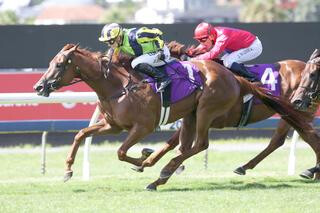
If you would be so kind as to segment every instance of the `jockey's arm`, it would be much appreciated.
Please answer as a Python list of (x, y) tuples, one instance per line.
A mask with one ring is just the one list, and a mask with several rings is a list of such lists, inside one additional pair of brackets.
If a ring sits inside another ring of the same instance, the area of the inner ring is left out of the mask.
[(225, 36), (221, 36), (219, 37), (218, 37), (212, 49), (209, 51), (203, 54), (201, 54), (195, 57), (196, 59), (203, 60), (212, 60), (218, 57), (225, 49), (227, 45), (227, 37)]
[(156, 43), (160, 50), (161, 49), (164, 47), (164, 41), (162, 38), (163, 33), (159, 29), (155, 28), (150, 29), (146, 27), (144, 27), (140, 29), (137, 36), (139, 38), (137, 39), (139, 43), (154, 42)]

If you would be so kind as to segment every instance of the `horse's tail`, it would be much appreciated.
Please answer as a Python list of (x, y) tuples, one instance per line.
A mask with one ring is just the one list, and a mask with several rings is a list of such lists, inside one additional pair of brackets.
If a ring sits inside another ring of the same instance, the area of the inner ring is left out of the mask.
[(283, 119), (286, 121), (293, 127), (298, 131), (305, 130), (312, 128), (311, 125), (305, 120), (309, 120), (310, 116), (310, 113), (299, 111), (293, 108), (292, 104), (282, 97), (275, 96), (269, 93), (266, 89), (258, 87), (256, 84), (251, 83), (247, 81), (242, 78), (238, 78), (241, 84), (245, 87), (244, 89), (250, 93), (251, 93), (256, 97), (260, 99), (265, 105), (273, 110), (278, 113), (281, 117)]

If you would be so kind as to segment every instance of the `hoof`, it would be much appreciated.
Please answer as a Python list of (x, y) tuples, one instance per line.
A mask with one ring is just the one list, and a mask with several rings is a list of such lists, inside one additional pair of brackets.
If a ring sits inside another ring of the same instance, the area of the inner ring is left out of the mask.
[(153, 184), (149, 184), (145, 189), (148, 191), (156, 191), (157, 190), (157, 186), (156, 185), (152, 183)]
[(314, 173), (313, 173), (308, 170), (305, 171), (300, 174), (300, 177), (307, 179), (313, 179), (314, 175)]
[(154, 152), (154, 150), (149, 148), (144, 148), (141, 152), (143, 157), (147, 158), (148, 157)]
[(182, 173), (185, 169), (185, 166), (184, 165), (180, 165), (176, 170), (175, 173), (178, 175)]
[(66, 171), (64, 177), (63, 181), (65, 182), (69, 180), (69, 178), (70, 180), (73, 175), (73, 171)]
[(144, 171), (143, 167), (135, 166), (136, 167), (132, 167), (131, 169), (137, 172), (142, 173)]
[(235, 173), (239, 175), (245, 175), (246, 174), (246, 170), (242, 167), (239, 167), (233, 171)]

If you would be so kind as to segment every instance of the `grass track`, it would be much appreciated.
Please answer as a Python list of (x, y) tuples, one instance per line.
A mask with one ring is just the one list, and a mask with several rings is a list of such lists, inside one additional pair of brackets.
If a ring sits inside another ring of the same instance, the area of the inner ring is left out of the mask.
[[(40, 175), (40, 154), (36, 152), (24, 153), (11, 153), (1, 152), (0, 157), (0, 212), (137, 212), (141, 213), (148, 212), (320, 212), (320, 183), (303, 180), (298, 177), (298, 172), (313, 166), (315, 158), (311, 150), (303, 148), (297, 150), (297, 176), (287, 176), (288, 148), (283, 148), (274, 153), (253, 170), (248, 172), (247, 176), (238, 176), (231, 171), (241, 165), (255, 155), (258, 151), (209, 151), (209, 169), (204, 171), (203, 162), (203, 153), (188, 160), (185, 164), (187, 168), (185, 172), (178, 176), (173, 176), (165, 186), (159, 188), (157, 192), (144, 191), (144, 187), (157, 178), (162, 167), (174, 155), (174, 151), (170, 153), (154, 167), (146, 169), (144, 173), (136, 173), (130, 169), (129, 164), (118, 161), (113, 146), (105, 145), (99, 149), (109, 148), (102, 151), (93, 149), (91, 157), (91, 181), (85, 182), (81, 180), (82, 160), (82, 149), (80, 149), (74, 168), (75, 175), (68, 184), (62, 182), (65, 157), (69, 147), (47, 152), (47, 172), (45, 176)], [(139, 155), (133, 151), (132, 155)]]

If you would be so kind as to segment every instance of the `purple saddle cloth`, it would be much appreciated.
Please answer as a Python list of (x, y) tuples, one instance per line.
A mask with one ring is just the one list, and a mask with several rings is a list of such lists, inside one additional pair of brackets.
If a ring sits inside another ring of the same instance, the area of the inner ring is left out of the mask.
[[(170, 102), (175, 103), (188, 96), (198, 88), (203, 86), (203, 82), (200, 76), (199, 69), (195, 65), (190, 62), (186, 61), (173, 61), (165, 65), (165, 69), (168, 75), (172, 80), (171, 85), (171, 91)], [(279, 73), (279, 67), (275, 64), (256, 64), (254, 65), (246, 65), (247, 70), (253, 73), (260, 79), (262, 83), (264, 88), (268, 89), (273, 95), (277, 96), (281, 96), (281, 77)], [(147, 79), (156, 94), (156, 83), (150, 76), (146, 76)]]
[[(193, 64), (187, 61), (175, 61), (175, 60), (165, 65), (165, 69), (168, 75), (171, 79), (172, 80), (171, 85), (171, 90), (170, 103), (175, 103), (184, 98), (188, 96), (197, 89), (197, 88), (202, 86), (203, 84), (202, 80), (200, 76), (199, 69)], [(150, 82), (152, 88), (156, 93), (156, 83), (152, 78), (147, 76), (148, 82)]]
[(281, 77), (279, 73), (279, 69), (280, 67), (275, 64), (257, 64), (253, 65), (246, 65), (246, 67), (248, 71), (253, 73), (259, 78), (262, 83), (264, 88), (268, 89), (272, 94), (276, 96), (280, 96), (281, 94)]

